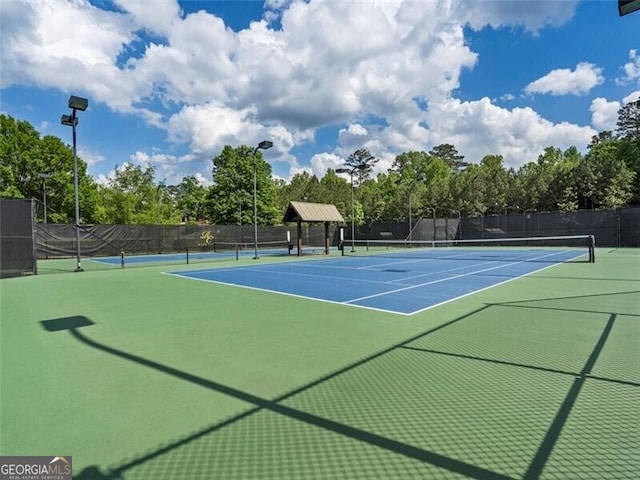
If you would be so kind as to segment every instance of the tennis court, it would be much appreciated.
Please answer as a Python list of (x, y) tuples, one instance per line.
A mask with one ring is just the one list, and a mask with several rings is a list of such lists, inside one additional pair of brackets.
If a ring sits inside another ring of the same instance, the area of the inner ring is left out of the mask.
[(487, 250), (468, 248), (441, 248), (437, 249), (411, 248), (377, 251), (370, 256), (365, 255), (367, 251), (360, 252), (364, 256), (318, 262), (296, 262), (234, 268), (193, 270), (182, 272), (170, 272), (170, 274), (198, 280), (263, 290), (317, 300), (410, 315), (432, 307), (518, 278), (563, 262), (575, 260), (587, 256), (588, 252), (563, 247), (557, 248), (514, 248), (504, 247)]
[[(640, 467), (640, 265), (640, 251), (633, 249), (597, 249), (595, 264), (584, 261), (584, 251), (532, 248), (526, 257), (460, 249), (448, 252), (357, 252), (355, 257), (328, 256), (244, 258), (174, 268), (152, 264), (140, 268), (92, 269), (92, 262), (84, 262), (85, 272), (73, 273), (73, 258), (66, 273), (7, 279), (0, 281), (1, 319), (0, 455), (72, 455), (74, 477), (82, 480), (362, 478), (433, 479), (613, 479), (636, 478)], [(394, 300), (382, 305), (357, 302), (353, 289)], [(404, 288), (423, 299), (408, 309), (409, 297), (399, 297), (393, 291)], [(471, 294), (447, 293), (444, 284), (463, 285)], [(429, 308), (423, 298), (435, 293), (445, 296)], [(318, 286), (333, 291), (332, 296), (317, 294)], [(286, 292), (273, 287), (287, 282)], [(301, 288), (309, 280), (309, 294)]]

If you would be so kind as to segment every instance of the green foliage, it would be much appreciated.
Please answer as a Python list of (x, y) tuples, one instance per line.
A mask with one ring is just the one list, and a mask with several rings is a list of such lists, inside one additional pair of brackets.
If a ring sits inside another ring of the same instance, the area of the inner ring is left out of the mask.
[(106, 207), (104, 213), (107, 223), (120, 224), (153, 224), (160, 223), (159, 213), (160, 207), (160, 198), (159, 191), (154, 182), (154, 170), (152, 166), (144, 168), (136, 165), (126, 164), (120, 168), (116, 167), (116, 173), (107, 188), (103, 188), (101, 193)]
[(633, 102), (630, 102), (618, 110), (618, 119), (616, 132), (619, 138), (631, 140), (640, 136), (640, 99)]
[(631, 198), (633, 194), (633, 182), (635, 174), (626, 165), (619, 155), (620, 141), (612, 140), (595, 145), (584, 158), (581, 163), (578, 172), (581, 196), (586, 208), (615, 208), (625, 205)]
[[(75, 203), (73, 169), (73, 151), (58, 138), (51, 136), (40, 137), (39, 133), (26, 121), (17, 121), (8, 115), (0, 115), (0, 195), (19, 198), (37, 198), (39, 203), (44, 203), (45, 183), (47, 199), (47, 217), (50, 222), (58, 222), (71, 223), (75, 222)], [(96, 183), (87, 173), (86, 163), (78, 157), (79, 199), (81, 222), (88, 223), (96, 221), (100, 202)], [(41, 174), (51, 175), (47, 179), (40, 178)], [(43, 213), (42, 208), (37, 209)]]
[(632, 181), (632, 197), (630, 201), (631, 203), (640, 204), (640, 136), (630, 139), (624, 138), (618, 141), (617, 158), (623, 162), (628, 170), (633, 173), (634, 177)]
[(469, 166), (470, 164), (464, 161), (464, 156), (459, 154), (456, 148), (450, 144), (441, 144), (434, 147), (429, 153), (429, 155), (440, 158), (442, 160), (446, 163), (452, 172), (458, 172)]
[(204, 218), (204, 208), (207, 190), (198, 180), (195, 176), (184, 177), (182, 181), (173, 192), (169, 191), (169, 197), (176, 200), (176, 205), (182, 219), (189, 223), (194, 223), (203, 218)]
[(357, 179), (357, 183), (360, 184), (370, 177), (373, 167), (379, 160), (374, 157), (367, 149), (359, 149), (350, 154), (345, 163), (346, 167), (354, 171), (354, 179)]
[(213, 175), (214, 185), (207, 193), (205, 211), (208, 219), (213, 223), (223, 224), (254, 223), (253, 208), (253, 189), (254, 165), (256, 174), (256, 201), (258, 217), (258, 223), (262, 225), (270, 225), (281, 222), (282, 212), (278, 205), (278, 199), (271, 175), (271, 166), (264, 160), (260, 151), (246, 146), (237, 147), (225, 146), (221, 154), (213, 158)]
[[(193, 176), (184, 177), (178, 185), (156, 184), (154, 168), (125, 164), (106, 185), (98, 185), (87, 172), (87, 165), (81, 158), (77, 159), (81, 221), (85, 223), (148, 224), (208, 221), (221, 224), (252, 224), (254, 220), (253, 205), (253, 178), (255, 164), (257, 193), (258, 223), (262, 225), (279, 223), (285, 208), (291, 200), (335, 204), (349, 225), (352, 219), (352, 194), (356, 225), (384, 221), (404, 221), (432, 215), (433, 209), (440, 216), (460, 214), (464, 216), (531, 210), (548, 211), (620, 207), (630, 203), (640, 203), (640, 101), (628, 104), (619, 111), (617, 137), (607, 130), (594, 136), (584, 156), (574, 146), (564, 151), (550, 146), (534, 161), (526, 163), (516, 171), (505, 167), (503, 157), (489, 154), (476, 163), (466, 163), (452, 144), (437, 145), (430, 151), (409, 151), (397, 155), (389, 171), (371, 179), (371, 173), (378, 160), (366, 149), (356, 150), (346, 161), (347, 172), (353, 173), (353, 184), (330, 169), (321, 180), (306, 171), (294, 175), (289, 182), (272, 178), (271, 166), (264, 160), (259, 149), (227, 146), (213, 160), (213, 186), (205, 187)], [(0, 195), (21, 198), (37, 198), (41, 205), (46, 188), (48, 222), (73, 223), (75, 216), (73, 172), (74, 162), (72, 149), (55, 136), (41, 136), (30, 124), (0, 114)]]

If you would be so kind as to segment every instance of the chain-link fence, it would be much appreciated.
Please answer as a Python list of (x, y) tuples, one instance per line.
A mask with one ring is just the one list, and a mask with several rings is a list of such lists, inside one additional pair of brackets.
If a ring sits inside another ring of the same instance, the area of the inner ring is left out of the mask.
[[(625, 209), (550, 213), (530, 211), (514, 214), (459, 218), (422, 218), (410, 225), (406, 222), (390, 222), (355, 226), (355, 239), (389, 240), (394, 239), (427, 240), (513, 238), (576, 235), (594, 235), (598, 247), (640, 247), (640, 206)], [(215, 249), (215, 243), (252, 243), (255, 234), (253, 225), (86, 225), (80, 227), (81, 254), (85, 257), (148, 254), (193, 251)], [(38, 272), (36, 259), (72, 257), (76, 254), (76, 238), (74, 225), (34, 223), (35, 207), (33, 200), (1, 199), (0, 210), (0, 251), (1, 255), (0, 276), (7, 276)], [(297, 225), (258, 226), (258, 242), (296, 242)], [(324, 224), (302, 224), (302, 242), (303, 246), (324, 247)], [(351, 224), (341, 226), (331, 225), (329, 231), (331, 244), (336, 247), (340, 240), (339, 228), (344, 228), (344, 241), (351, 240)]]

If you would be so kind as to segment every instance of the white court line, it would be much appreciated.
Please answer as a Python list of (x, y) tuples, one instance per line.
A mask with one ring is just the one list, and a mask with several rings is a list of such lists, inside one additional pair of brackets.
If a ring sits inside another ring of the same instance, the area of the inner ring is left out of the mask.
[[(388, 283), (393, 283), (400, 282), (417, 278), (430, 276), (438, 274), (444, 274), (448, 272), (465, 269), (471, 267), (468, 265), (463, 265), (465, 266), (431, 272), (402, 278), (397, 280), (391, 281)], [(497, 261), (488, 261), (476, 263), (471, 266), (475, 267), (486, 264), (490, 263), (494, 263)]]
[[(376, 269), (376, 267), (381, 267), (411, 263), (429, 261), (440, 260), (438, 261), (447, 260), (451, 260), (455, 261), (456, 258), (458, 258), (470, 255), (476, 255), (477, 251), (472, 253), (466, 253), (444, 258), (435, 256), (431, 258), (417, 257), (400, 261), (394, 262), (388, 262), (376, 265), (372, 265), (360, 267), (356, 267), (364, 270), (371, 269)], [(385, 254), (379, 254), (379, 258), (384, 258)], [(362, 258), (375, 258), (373, 257), (359, 257)], [(436, 253), (434, 252), (430, 252), (431, 254)]]
[[(266, 267), (274, 265), (260, 265), (241, 267), (235, 267), (175, 272), (162, 272), (162, 274), (180, 277), (189, 280), (193, 280), (207, 282), (222, 285), (242, 288), (259, 291), (279, 294), (292, 297), (357, 308), (405, 316), (410, 316), (439, 306), (483, 291), (536, 273), (558, 265), (557, 262), (539, 269), (531, 271), (515, 277), (509, 278), (501, 282), (490, 285), (446, 300), (411, 312), (405, 312), (351, 303), (361, 299), (354, 299), (346, 301), (336, 301), (285, 292), (214, 280), (194, 277), (189, 275), (195, 273), (212, 272), (230, 270), (245, 270), (260, 267)], [(492, 270), (529, 261), (536, 260), (536, 258), (523, 261), (513, 262), (509, 264), (482, 270), (452, 277), (441, 281), (462, 277), (485, 271)], [(374, 295), (367, 297), (362, 297), (362, 299), (370, 298), (384, 295), (387, 293), (393, 293), (439, 282), (428, 282), (423, 284), (395, 290), (384, 294)], [(543, 258), (567, 252), (555, 252), (550, 254), (539, 257), (537, 258)], [(573, 260), (586, 255), (583, 253), (567, 259), (567, 261)]]
[[(387, 285), (392, 284), (402, 285), (402, 281), (410, 280), (416, 278), (445, 274), (448, 272), (469, 268), (469, 264), (465, 266), (442, 270), (401, 278), (393, 280), (383, 281), (370, 280), (358, 278), (349, 278), (333, 276), (309, 274), (310, 273), (300, 273), (276, 270), (270, 270), (270, 272), (278, 274), (306, 277), (330, 279), (343, 280), (351, 281), (355, 283), (362, 282)], [(473, 266), (477, 266), (489, 263), (494, 263), (497, 261), (493, 260), (494, 261), (489, 261), (477, 263)], [(290, 264), (297, 266), (306, 266), (302, 264)], [(279, 265), (270, 265), (277, 268)], [(363, 268), (357, 267), (358, 271)], [(371, 270), (374, 271), (381, 271), (379, 270)], [(407, 286), (413, 286), (408, 284), (407, 284)]]
[[(554, 263), (543, 267), (523, 274), (515, 277), (509, 278), (501, 282), (493, 284), (471, 292), (455, 297), (433, 305), (428, 306), (418, 310), (412, 312), (407, 315), (411, 315), (422, 312), (453, 301), (490, 289), (533, 274), (554, 267), (558, 265), (558, 263)], [(587, 254), (580, 254), (576, 256), (568, 259), (567, 261), (577, 259)]]
[(208, 279), (189, 276), (188, 271), (182, 273), (162, 272), (162, 274), (180, 277), (187, 280), (192, 280), (205, 282), (257, 291), (280, 294), (291, 297), (322, 302), (337, 305), (349, 307), (349, 308), (354, 307), (369, 310), (406, 316), (411, 316), (414, 312), (407, 313), (375, 307), (371, 307), (362, 305), (353, 305), (346, 302), (335, 301), (316, 297), (313, 297), (274, 290), (231, 283)]
[(484, 272), (498, 269), (527, 262), (533, 261), (559, 254), (565, 252), (556, 252), (521, 261), (512, 262), (504, 265), (500, 265), (458, 275), (455, 275), (449, 278), (436, 280), (394, 290), (362, 297), (351, 300), (345, 303), (350, 303), (400, 292), (447, 281), (472, 275)]
[(284, 271), (276, 270), (268, 270), (270, 273), (287, 275), (305, 277), (320, 278), (332, 280), (341, 280), (353, 282), (362, 282), (378, 284), (383, 284), (385, 285), (399, 281), (400, 280), (388, 281), (382, 281), (370, 280), (358, 278), (349, 278), (332, 276), (324, 275), (320, 275), (305, 273), (300, 273)]

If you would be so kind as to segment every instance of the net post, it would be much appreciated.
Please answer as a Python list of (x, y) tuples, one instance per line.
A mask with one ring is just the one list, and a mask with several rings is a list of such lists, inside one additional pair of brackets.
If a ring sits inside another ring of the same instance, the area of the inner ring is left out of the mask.
[(591, 263), (595, 263), (595, 236), (590, 234), (589, 239), (589, 262)]
[(121, 262), (121, 268), (125, 268), (124, 251), (122, 251), (120, 252)]
[(235, 255), (236, 261), (239, 261), (239, 254), (240, 246), (241, 245), (237, 244), (235, 246)]
[(189, 262), (189, 253), (188, 244), (186, 247), (186, 263), (188, 266)]

